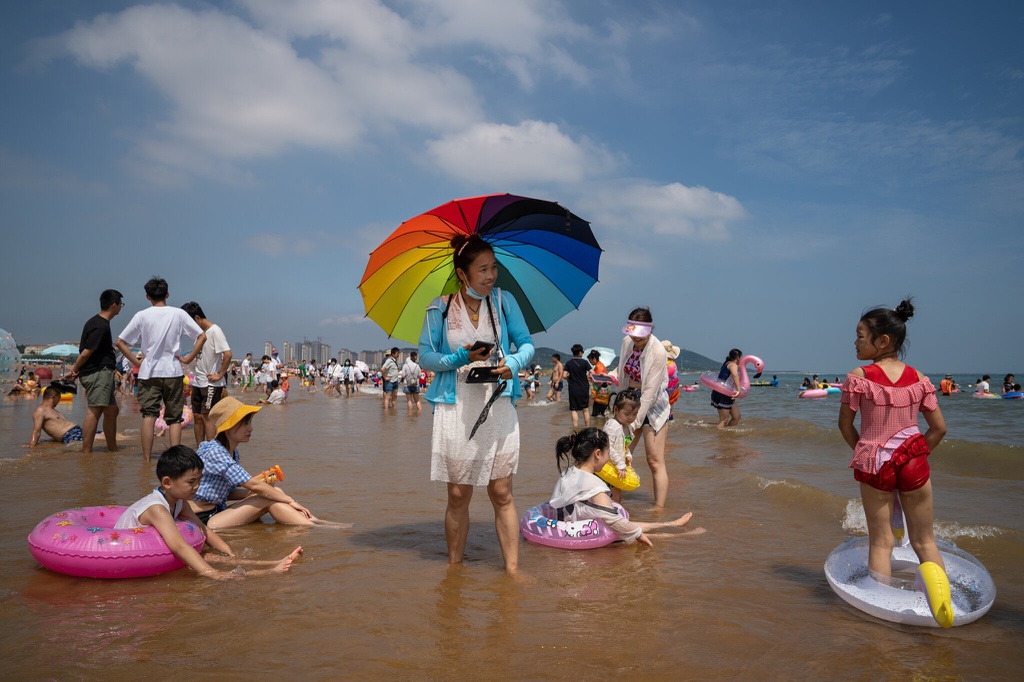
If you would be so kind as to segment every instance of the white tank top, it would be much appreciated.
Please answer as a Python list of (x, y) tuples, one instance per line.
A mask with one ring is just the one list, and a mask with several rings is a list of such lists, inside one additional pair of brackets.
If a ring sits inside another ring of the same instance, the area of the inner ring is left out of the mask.
[[(153, 492), (136, 502), (127, 508), (115, 525), (115, 529), (126, 529), (139, 527), (143, 525), (139, 520), (139, 516), (152, 506), (157, 505), (161, 505), (171, 513), (170, 506), (163, 494), (159, 488), (155, 488)], [(184, 504), (184, 500), (177, 500), (174, 511), (171, 515), (176, 519)]]

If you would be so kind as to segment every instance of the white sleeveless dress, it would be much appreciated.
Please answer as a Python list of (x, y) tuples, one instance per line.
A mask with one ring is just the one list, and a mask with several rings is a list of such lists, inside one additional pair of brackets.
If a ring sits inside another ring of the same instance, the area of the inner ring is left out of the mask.
[[(517, 411), (507, 396), (499, 397), (491, 406), (487, 420), (480, 426), (471, 440), (469, 436), (480, 414), (496, 387), (494, 383), (467, 384), (465, 380), (470, 367), (492, 365), (489, 361), (469, 364), (457, 370), (456, 400), (454, 404), (435, 403), (432, 441), (431, 480), (478, 486), (486, 485), (492, 480), (508, 477), (517, 471), (520, 446), (519, 428)], [(454, 349), (480, 340), (498, 344), (485, 308), (481, 309), (478, 327), (474, 328), (460, 297), (455, 296), (446, 319), (449, 346)], [(491, 305), (499, 340), (501, 331), (500, 318), (491, 301)]]

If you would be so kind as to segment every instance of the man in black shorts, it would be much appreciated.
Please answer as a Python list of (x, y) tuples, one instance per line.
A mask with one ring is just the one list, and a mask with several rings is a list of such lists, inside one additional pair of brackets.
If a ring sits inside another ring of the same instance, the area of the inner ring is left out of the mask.
[(590, 399), (590, 386), (589, 375), (591, 368), (589, 361), (583, 358), (583, 345), (575, 344), (572, 348), (573, 357), (565, 363), (564, 372), (567, 378), (570, 410), (573, 428), (578, 428), (579, 412), (583, 415), (585, 427), (590, 425), (590, 416), (588, 410)]
[(72, 380), (77, 377), (85, 390), (88, 409), (82, 427), (83, 454), (91, 453), (101, 415), (108, 451), (113, 452), (117, 450), (117, 419), (119, 411), (115, 396), (115, 370), (116, 360), (110, 322), (123, 308), (123, 296), (118, 290), (109, 289), (103, 291), (100, 296), (101, 311), (86, 322), (83, 329), (79, 349), (79, 356), (66, 377)]
[(192, 300), (180, 306), (199, 326), (207, 338), (196, 360), (191, 399), (194, 422), (194, 430), (197, 446), (204, 441), (216, 438), (216, 429), (208, 417), (210, 411), (227, 393), (227, 374), (231, 365), (232, 353), (225, 336), (220, 327), (208, 319), (200, 305)]

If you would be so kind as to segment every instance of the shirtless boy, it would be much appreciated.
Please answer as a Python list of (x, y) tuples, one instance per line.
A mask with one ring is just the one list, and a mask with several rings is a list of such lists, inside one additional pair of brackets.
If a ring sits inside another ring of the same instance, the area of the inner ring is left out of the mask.
[(55, 409), (61, 398), (61, 392), (53, 387), (48, 387), (43, 391), (41, 403), (35, 410), (33, 414), (33, 431), (30, 442), (23, 447), (33, 447), (37, 445), (43, 431), (56, 441), (61, 441), (65, 444), (83, 440), (83, 432), (80, 426), (73, 423)]

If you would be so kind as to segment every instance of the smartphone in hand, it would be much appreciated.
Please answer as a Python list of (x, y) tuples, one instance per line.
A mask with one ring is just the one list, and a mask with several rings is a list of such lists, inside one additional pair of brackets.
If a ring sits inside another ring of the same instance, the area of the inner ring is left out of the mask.
[(471, 346), (470, 351), (471, 353), (478, 350), (483, 349), (490, 351), (493, 348), (495, 344), (493, 343), (482, 341), (477, 341)]
[(467, 383), (495, 383), (500, 380), (500, 376), (492, 372), (496, 368), (492, 366), (479, 366), (470, 368), (466, 380)]

